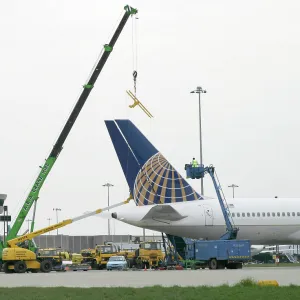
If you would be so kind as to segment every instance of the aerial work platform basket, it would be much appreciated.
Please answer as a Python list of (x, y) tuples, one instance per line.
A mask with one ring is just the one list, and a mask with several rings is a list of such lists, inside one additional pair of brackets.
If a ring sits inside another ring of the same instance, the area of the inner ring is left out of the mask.
[(205, 172), (205, 170), (204, 165), (197, 164), (199, 165), (195, 166), (191, 165), (193, 164), (185, 164), (186, 175), (189, 180), (189, 178), (193, 179), (197, 179), (204, 178)]

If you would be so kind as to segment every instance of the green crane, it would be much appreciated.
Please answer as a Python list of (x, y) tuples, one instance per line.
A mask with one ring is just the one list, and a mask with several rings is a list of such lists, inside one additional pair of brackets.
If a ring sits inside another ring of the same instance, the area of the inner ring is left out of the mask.
[[(50, 154), (43, 165), (39, 174), (16, 219), (9, 232), (5, 241), (0, 243), (0, 260), (2, 257), (3, 248), (7, 247), (7, 241), (16, 238), (20, 229), (22, 226), (32, 206), (38, 199), (40, 190), (63, 148), (63, 145), (71, 130), (94, 85), (112, 50), (129, 17), (137, 13), (137, 10), (126, 4), (124, 14), (120, 22), (109, 43), (104, 45), (102, 54), (94, 68), (89, 79), (83, 86), (83, 90), (76, 104), (58, 138)], [(31, 232), (34, 228), (34, 216), (31, 226)], [(34, 215), (35, 213), (35, 207), (34, 209)]]

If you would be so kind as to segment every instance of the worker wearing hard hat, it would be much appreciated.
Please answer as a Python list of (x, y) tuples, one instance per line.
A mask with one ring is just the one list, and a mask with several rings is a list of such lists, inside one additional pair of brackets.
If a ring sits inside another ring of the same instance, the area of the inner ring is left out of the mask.
[(195, 158), (193, 158), (192, 163), (192, 167), (198, 167), (198, 163), (196, 159), (195, 161)]

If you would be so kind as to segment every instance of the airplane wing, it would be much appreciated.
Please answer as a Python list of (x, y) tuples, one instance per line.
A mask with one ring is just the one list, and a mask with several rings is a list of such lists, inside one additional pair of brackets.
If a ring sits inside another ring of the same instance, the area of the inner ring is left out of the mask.
[(187, 217), (180, 214), (180, 213), (171, 206), (169, 205), (156, 205), (151, 208), (148, 213), (144, 216), (142, 220), (157, 219), (172, 221), (177, 221)]

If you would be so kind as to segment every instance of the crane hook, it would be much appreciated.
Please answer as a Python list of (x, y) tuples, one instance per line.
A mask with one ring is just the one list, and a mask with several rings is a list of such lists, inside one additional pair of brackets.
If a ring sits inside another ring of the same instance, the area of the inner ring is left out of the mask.
[(134, 95), (136, 95), (136, 86), (137, 72), (138, 71), (134, 70), (133, 73), (134, 88)]

